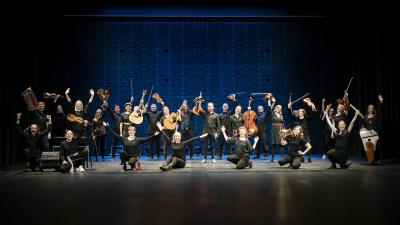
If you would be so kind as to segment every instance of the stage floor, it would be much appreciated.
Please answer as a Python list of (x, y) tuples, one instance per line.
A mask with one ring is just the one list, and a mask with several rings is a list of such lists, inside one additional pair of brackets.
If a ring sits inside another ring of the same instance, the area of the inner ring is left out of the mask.
[(160, 171), (159, 167), (162, 161), (142, 161), (143, 170), (120, 172), (119, 161), (93, 162), (93, 169), (84, 173), (62, 174), (55, 172), (21, 172), (19, 167), (2, 169), (0, 175), (1, 210), (3, 221), (8, 221), (5, 225), (18, 224), (97, 224), (218, 224), (374, 224), (399, 224), (396, 218), (400, 210), (399, 202), (400, 164), (396, 161), (384, 161), (384, 165), (371, 167), (363, 165), (364, 161), (354, 161), (350, 169), (327, 169), (329, 165), (328, 161), (314, 158), (312, 163), (303, 163), (301, 169), (295, 170), (262, 160), (254, 160), (254, 169), (235, 170), (234, 165), (224, 160), (217, 160), (217, 164), (208, 163), (203, 164), (198, 160), (188, 160), (186, 168), (167, 172)]

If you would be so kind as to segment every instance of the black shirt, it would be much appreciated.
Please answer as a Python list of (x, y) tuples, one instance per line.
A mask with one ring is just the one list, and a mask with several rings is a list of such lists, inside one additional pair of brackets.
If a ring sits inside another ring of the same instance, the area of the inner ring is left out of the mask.
[(113, 120), (114, 126), (114, 131), (118, 133), (120, 133), (120, 124), (122, 120), (121, 114), (114, 111), (111, 111), (108, 106), (107, 109), (107, 111), (111, 116)]
[(235, 148), (235, 154), (239, 156), (240, 158), (247, 157), (245, 158), (250, 158), (249, 153), (250, 151), (254, 151), (253, 147), (248, 139), (244, 141), (237, 138), (228, 137), (226, 141), (228, 143), (233, 144), (234, 142)]
[(158, 111), (154, 112), (152, 111), (147, 112), (143, 113), (143, 116), (147, 118), (148, 122), (147, 124), (147, 128), (148, 134), (152, 134), (157, 131), (158, 131), (158, 127), (156, 126), (157, 122), (161, 119), (162, 113), (162, 111)]
[(369, 130), (379, 131), (380, 127), (382, 123), (382, 112), (381, 114), (382, 108), (382, 103), (378, 103), (377, 110), (377, 112), (373, 117), (369, 118), (368, 117), (366, 114), (363, 120), (362, 118), (362, 122), (361, 127), (366, 129)]
[[(181, 141), (180, 143), (173, 143), (173, 141), (171, 145), (172, 151), (172, 157), (176, 157), (186, 161), (185, 152), (185, 147), (188, 143), (200, 138), (200, 136), (196, 137), (194, 137), (185, 141)], [(170, 137), (166, 134), (164, 130), (161, 131), (161, 132), (167, 141), (171, 143), (171, 141)]]
[(257, 124), (258, 132), (261, 133), (266, 132), (268, 119), (271, 113), (271, 111), (269, 110), (267, 110), (263, 113), (257, 113)]
[(54, 136), (63, 136), (66, 130), (66, 115), (63, 113), (57, 113), (59, 112), (55, 113), (54, 118), (52, 121), (53, 126), (53, 130)]
[(225, 112), (220, 112), (222, 113), (218, 114), (221, 126), (223, 125), (224, 126), (228, 129), (231, 127), (229, 127), (230, 125), (230, 121), (229, 117), (233, 114), (236, 106), (237, 106), (237, 102), (235, 101), (233, 101), (233, 105), (231, 106), (229, 111)]
[[(89, 111), (90, 103), (86, 104), (86, 105), (83, 110), (84, 111), (75, 111), (75, 105), (74, 105), (71, 100), (70, 104), (71, 110), (71, 114), (76, 115), (74, 116), (80, 117), (84, 120), (90, 121), (89, 120)], [(82, 126), (82, 124), (76, 122), (72, 122), (67, 120), (67, 128), (72, 130), (74, 136), (78, 136), (81, 132), (81, 131), (86, 129), (86, 127)], [(84, 132), (82, 135), (82, 136), (86, 136)]]
[(135, 139), (131, 140), (128, 139), (128, 137), (123, 137), (119, 135), (110, 129), (109, 129), (112, 134), (122, 142), (123, 148), (126, 153), (127, 151), (128, 156), (140, 156), (141, 151), (140, 150), (140, 144), (141, 144), (153, 137), (154, 137), (154, 135), (146, 137), (146, 138), (135, 137)]
[(180, 115), (181, 117), (181, 121), (179, 123), (179, 130), (181, 131), (188, 130), (192, 129), (192, 117), (194, 114), (190, 111), (189, 111), (186, 113), (185, 113), (182, 111)]
[(211, 112), (206, 112), (202, 110), (200, 110), (199, 113), (203, 118), (204, 119), (203, 124), (203, 129), (202, 133), (207, 133), (211, 135), (213, 135), (218, 132), (218, 131), (220, 127), (220, 123), (218, 115), (214, 112), (210, 113)]
[(28, 133), (24, 132), (21, 128), (20, 124), (16, 124), (16, 128), (19, 134), (24, 138), (25, 144), (25, 148), (28, 148), (31, 152), (31, 156), (38, 157), (40, 157), (40, 150), (38, 147), (39, 140), (44, 136), (48, 134), (51, 130), (52, 129), (52, 125), (50, 124), (47, 129), (41, 132), (39, 132), (34, 136), (32, 136), (30, 132)]
[(349, 137), (349, 133), (347, 129), (341, 132), (340, 134), (340, 130), (337, 130), (335, 134), (334, 132), (334, 136), (336, 140), (335, 147), (335, 149), (342, 149), (346, 147), (348, 142)]
[(299, 136), (288, 136), (284, 139), (287, 141), (289, 147), (288, 148), (289, 155), (299, 155), (298, 152), (298, 151), (302, 149), (302, 147), (306, 145), (307, 143), (307, 142), (303, 137)]
[(240, 128), (243, 124), (243, 115), (241, 114), (240, 113), (238, 117), (235, 116), (237, 115), (231, 115), (230, 118), (230, 126), (231, 130), (236, 130)]

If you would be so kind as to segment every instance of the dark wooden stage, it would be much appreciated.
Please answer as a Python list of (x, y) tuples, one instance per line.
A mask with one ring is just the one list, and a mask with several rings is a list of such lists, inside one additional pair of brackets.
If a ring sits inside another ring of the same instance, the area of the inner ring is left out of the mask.
[(163, 173), (158, 168), (162, 161), (142, 161), (143, 171), (135, 171), (121, 172), (117, 161), (93, 162), (94, 170), (88, 170), (84, 173), (62, 174), (55, 172), (20, 172), (20, 168), (7, 168), (0, 171), (1, 208), (3, 224), (97, 224), (228, 224), (396, 224), (399, 210), (399, 181), (400, 164), (395, 161), (384, 161), (383, 165), (371, 167), (364, 165), (362, 161), (354, 161), (350, 169), (327, 169), (329, 165), (328, 161), (314, 158), (313, 163), (303, 163), (299, 170), (295, 170), (262, 160), (254, 160), (254, 168), (237, 171), (231, 164), (224, 160), (218, 160), (216, 164), (209, 163), (203, 164), (198, 160), (188, 161), (186, 168)]

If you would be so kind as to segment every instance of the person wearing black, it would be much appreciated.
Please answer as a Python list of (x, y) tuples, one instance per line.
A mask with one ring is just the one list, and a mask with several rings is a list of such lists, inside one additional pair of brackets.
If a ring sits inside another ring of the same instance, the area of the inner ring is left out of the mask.
[(151, 136), (149, 136), (145, 138), (136, 137), (135, 135), (136, 131), (136, 128), (132, 126), (128, 127), (128, 135), (127, 137), (119, 135), (112, 130), (107, 123), (103, 122), (103, 125), (108, 128), (111, 133), (120, 140), (123, 145), (123, 151), (120, 152), (120, 156), (122, 163), (122, 171), (126, 171), (127, 170), (126, 161), (131, 167), (131, 169), (135, 168), (136, 170), (140, 170), (142, 169), (140, 165), (139, 158), (141, 153), (140, 149), (140, 145), (146, 141), (150, 139), (159, 134), (158, 130)]
[[(235, 95), (232, 95), (233, 106), (231, 107), (229, 107), (228, 103), (223, 103), (222, 110), (222, 112), (218, 115), (220, 122), (221, 126), (223, 126), (229, 130), (230, 128), (230, 115), (231, 117), (237, 104), (235, 97)], [(224, 137), (222, 133), (220, 133), (219, 136), (219, 159), (222, 159), (224, 148), (226, 142)], [(227, 147), (228, 154), (232, 154), (231, 148), (229, 144), (226, 144), (226, 149)], [(228, 109), (231, 108), (230, 110)]]
[[(157, 111), (157, 105), (153, 103), (153, 104), (150, 105), (150, 111), (146, 111), (148, 106), (146, 103), (145, 108), (143, 114), (144, 117), (147, 118), (147, 133), (149, 136), (158, 130), (156, 129), (158, 129), (156, 125), (159, 120), (160, 122), (160, 120), (162, 116), (162, 111)], [(154, 154), (156, 154), (158, 159), (160, 159), (161, 149), (161, 137), (162, 136), (158, 135), (153, 138), (149, 140), (149, 160), (153, 160), (154, 156)], [(163, 108), (165, 102), (161, 102)]]
[[(185, 100), (182, 105), (181, 108), (179, 115), (180, 113), (181, 120), (179, 123), (178, 130), (180, 134), (183, 141), (186, 141), (193, 138), (192, 127), (192, 119), (193, 113), (189, 108), (187, 104), (187, 101)], [(193, 158), (193, 151), (194, 147), (192, 142), (188, 142), (189, 148), (189, 155), (191, 161)]]
[(196, 137), (193, 137), (187, 140), (183, 141), (181, 141), (181, 133), (179, 132), (174, 133), (172, 140), (169, 137), (165, 132), (163, 127), (162, 127), (161, 123), (157, 123), (157, 126), (165, 138), (165, 140), (171, 143), (172, 153), (163, 163), (160, 167), (161, 170), (166, 171), (170, 170), (174, 168), (184, 168), (186, 164), (186, 156), (185, 158), (186, 145), (197, 139), (199, 139), (207, 136), (209, 134), (204, 134), (200, 136)]
[(53, 123), (52, 136), (55, 137), (62, 137), (65, 135), (66, 129), (66, 115), (63, 109), (62, 105), (57, 105), (56, 113), (54, 115), (53, 119)]
[[(367, 109), (367, 113), (366, 114), (362, 120), (361, 126), (361, 130), (360, 131), (366, 130), (371, 131), (375, 131), (379, 134), (381, 129), (382, 121), (382, 117), (383, 99), (382, 95), (379, 95), (378, 98), (379, 101), (377, 105), (377, 110), (374, 105), (369, 105)], [(381, 151), (379, 141), (376, 144), (374, 155), (374, 162), (370, 165), (381, 164)]]
[(104, 159), (105, 154), (105, 144), (106, 132), (105, 128), (103, 124), (103, 118), (104, 110), (100, 109), (97, 109), (94, 117), (91, 122), (92, 130), (92, 137), (95, 142), (96, 153), (96, 157), (95, 160), (98, 161), (98, 150), (102, 151), (101, 152), (102, 161), (106, 160)]
[(239, 105), (238, 105), (235, 107), (234, 114), (229, 117), (230, 122), (229, 123), (230, 133), (233, 137), (234, 136), (238, 135), (239, 131), (239, 129), (243, 124), (243, 120), (242, 107)]
[[(112, 113), (109, 108), (108, 106), (107, 109), (107, 110), (111, 116), (114, 124), (113, 128), (115, 133), (120, 134), (122, 117), (121, 118), (120, 110), (120, 106), (117, 104), (115, 104)], [(113, 138), (112, 155), (112, 160), (115, 160), (116, 151), (119, 140), (117, 137), (115, 137)]]
[(357, 110), (350, 124), (346, 130), (346, 121), (342, 120), (338, 122), (338, 128), (335, 127), (329, 119), (326, 111), (324, 112), (325, 114), (326, 120), (329, 126), (333, 132), (335, 140), (336, 140), (335, 147), (327, 152), (327, 156), (331, 162), (332, 164), (330, 168), (334, 169), (335, 167), (336, 169), (336, 164), (337, 162), (340, 166), (340, 167), (344, 169), (349, 167), (351, 164), (351, 162), (347, 160), (347, 146), (350, 133), (357, 118), (357, 116), (361, 113)]
[(124, 104), (125, 113), (124, 111), (121, 115), (120, 132), (118, 133), (122, 136), (128, 136), (128, 127), (133, 126), (135, 125), (129, 120), (129, 116), (132, 110), (132, 104), (134, 97), (132, 96), (130, 102)]
[(90, 104), (92, 103), (94, 95), (94, 90), (90, 88), (89, 94), (90, 92), (90, 97), (88, 103), (84, 106), (83, 102), (81, 100), (77, 100), (74, 105), (69, 95), (70, 91), (70, 87), (65, 91), (65, 95), (67, 99), (67, 100), (70, 104), (70, 108), (71, 108), (70, 114), (83, 121), (84, 126), (82, 126), (82, 123), (77, 121), (71, 121), (67, 119), (67, 129), (72, 131), (74, 135), (74, 136), (78, 136), (82, 131), (83, 129), (83, 132), (81, 136), (82, 141), (82, 145), (87, 146), (89, 145), (86, 132), (86, 128), (89, 123), (89, 112)]
[[(332, 132), (329, 126), (324, 120), (324, 117), (326, 116), (324, 116), (321, 118), (324, 123), (323, 130), (323, 154), (322, 159), (326, 159), (326, 155), (329, 150), (333, 148), (334, 148), (335, 140), (333, 139)], [(332, 123), (334, 123), (333, 118), (334, 113), (334, 109), (333, 108), (329, 108), (328, 113), (328, 119), (331, 120)], [(323, 99), (322, 102), (322, 112), (326, 111), (325, 110), (325, 99)]]
[[(285, 157), (278, 160), (279, 165), (282, 166), (286, 164), (290, 164), (291, 169), (297, 169), (301, 167), (301, 164), (303, 156), (309, 151), (310, 151), (312, 147), (310, 143), (305, 139), (303, 135), (303, 131), (301, 126), (295, 126), (289, 134), (282, 135), (282, 145), (286, 145), (287, 144), (289, 145), (288, 152), (288, 156)], [(307, 148), (303, 151), (300, 151), (303, 147), (303, 146)]]
[(81, 135), (84, 131), (83, 128), (82, 130), (78, 137), (75, 138), (72, 131), (71, 130), (67, 130), (65, 134), (65, 136), (66, 140), (62, 141), (60, 144), (60, 158), (62, 162), (61, 166), (60, 167), (60, 172), (65, 173), (70, 172), (70, 173), (74, 172), (74, 167), (76, 167), (78, 172), (83, 172), (85, 171), (83, 167), (84, 163), (87, 159), (88, 155), (88, 151), (89, 150), (85, 149), (81, 151), (78, 151), (78, 146), (80, 145)]
[[(314, 104), (310, 101), (306, 101), (304, 102), (308, 102), (309, 106), (310, 107), (312, 111), (308, 113), (307, 113), (306, 109), (300, 108), (297, 113), (294, 113), (294, 111), (292, 111), (292, 105), (290, 101), (288, 104), (289, 113), (290, 115), (292, 128), (298, 126), (302, 127), (303, 137), (307, 142), (307, 143), (311, 143), (309, 136), (308, 127), (308, 125), (309, 121), (313, 118), (313, 114), (318, 111), (317, 110)], [(307, 155), (309, 164), (310, 163), (312, 162), (311, 156), (308, 152)], [(307, 98), (306, 98), (306, 99), (310, 100)]]
[(266, 137), (267, 133), (267, 126), (268, 118), (269, 118), (271, 114), (271, 110), (264, 111), (264, 108), (261, 104), (257, 109), (258, 113), (257, 114), (257, 126), (258, 130), (257, 135), (259, 138), (259, 140), (256, 146), (256, 159), (260, 159), (261, 152), (263, 151), (264, 153), (264, 160), (268, 160), (268, 149)]
[(236, 169), (243, 169), (248, 167), (251, 168), (253, 167), (252, 161), (250, 159), (250, 152), (253, 151), (259, 139), (259, 137), (255, 136), (254, 141), (253, 147), (247, 137), (247, 129), (244, 127), (240, 127), (238, 133), (239, 137), (228, 137), (226, 133), (226, 128), (222, 125), (221, 130), (227, 143), (234, 144), (235, 148), (235, 153), (227, 157), (227, 160), (231, 162), (236, 165)]
[(201, 101), (198, 101), (195, 107), (193, 112), (197, 115), (201, 115), (203, 118), (203, 128), (202, 133), (207, 133), (208, 135), (202, 139), (203, 141), (203, 153), (204, 159), (200, 162), (205, 163), (207, 162), (207, 154), (208, 144), (210, 141), (210, 149), (213, 163), (216, 164), (216, 161), (214, 157), (215, 155), (215, 141), (218, 136), (218, 132), (220, 128), (220, 123), (218, 115), (214, 111), (214, 105), (212, 102), (208, 102), (207, 107), (207, 112), (204, 111), (201, 106)]
[(41, 153), (39, 146), (40, 140), (51, 131), (52, 127), (51, 122), (51, 118), (50, 116), (46, 117), (48, 118), (48, 125), (46, 130), (39, 132), (39, 130), (38, 125), (34, 124), (30, 124), (29, 126), (29, 130), (27, 132), (23, 131), (20, 125), (20, 120), (22, 116), (22, 112), (17, 114), (16, 124), (16, 128), (18, 132), (23, 138), (25, 142), (25, 147), (24, 151), (26, 160), (26, 167), (25, 171), (29, 172), (33, 170), (38, 171), (39, 170), (38, 166), (38, 160), (40, 159)]
[[(161, 126), (165, 126), (164, 121), (171, 117), (170, 111), (168, 106), (164, 105), (163, 108), (163, 114), (159, 122), (163, 125)], [(164, 159), (167, 159), (168, 155), (168, 150), (171, 144), (171, 143), (166, 140), (165, 136), (163, 136), (163, 147)], [(173, 129), (166, 129), (164, 130), (167, 136), (171, 139), (176, 130), (175, 128)], [(180, 121), (180, 114), (177, 118), (178, 121)]]

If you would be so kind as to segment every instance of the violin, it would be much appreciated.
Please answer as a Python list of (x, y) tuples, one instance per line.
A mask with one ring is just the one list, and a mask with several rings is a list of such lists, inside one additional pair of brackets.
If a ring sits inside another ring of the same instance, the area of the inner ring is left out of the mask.
[(248, 135), (250, 136), (254, 136), (256, 135), (258, 130), (256, 125), (255, 122), (257, 115), (255, 112), (250, 109), (252, 101), (253, 102), (254, 99), (251, 96), (250, 99), (248, 103), (248, 111), (244, 112), (243, 117), (244, 125), (243, 125), (247, 130)]
[(84, 119), (81, 117), (76, 116), (73, 114), (68, 114), (67, 119), (69, 122), (75, 122), (81, 124), (85, 123), (84, 122)]
[(310, 98), (304, 98), (303, 101), (305, 103), (310, 107), (311, 107), (313, 111), (317, 111), (317, 110), (314, 104), (311, 100)]
[(50, 93), (46, 92), (44, 93), (43, 94), (43, 98), (46, 99), (55, 99), (59, 97), (63, 98), (61, 97), (64, 97), (55, 93)]
[(101, 98), (99, 99), (103, 102), (107, 102), (109, 97), (111, 93), (111, 91), (102, 89), (100, 89), (97, 91), (97, 95)]
[(163, 101), (159, 94), (158, 93), (154, 93), (152, 96), (153, 99), (157, 101), (157, 102), (161, 104), (162, 101), (163, 103)]
[(268, 93), (262, 98), (266, 101), (267, 101), (274, 97), (272, 93)]
[(204, 101), (204, 98), (202, 96), (202, 92), (200, 92), (200, 95), (193, 100), (195, 102), (195, 106), (192, 108), (192, 112), (197, 115), (199, 114), (199, 111), (203, 110), (200, 104), (200, 103)]

